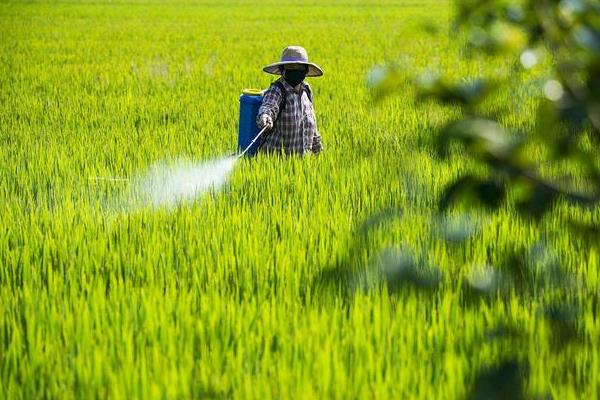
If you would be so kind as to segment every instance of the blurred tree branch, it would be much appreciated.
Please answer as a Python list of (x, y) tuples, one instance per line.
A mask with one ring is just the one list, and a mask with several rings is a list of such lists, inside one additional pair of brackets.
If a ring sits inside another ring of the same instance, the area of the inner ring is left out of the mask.
[[(448, 185), (440, 203), (442, 211), (457, 201), (467, 202), (474, 199), (491, 208), (498, 208), (509, 198), (508, 191), (517, 192), (517, 209), (523, 216), (538, 218), (551, 209), (558, 200), (562, 199), (584, 206), (596, 206), (600, 200), (599, 146), (600, 142), (600, 3), (586, 0), (531, 0), (519, 2), (492, 0), (456, 1), (456, 16), (452, 34), (464, 33), (466, 37), (466, 57), (476, 54), (493, 57), (503, 57), (526, 70), (537, 64), (542, 52), (546, 52), (552, 60), (550, 78), (545, 79), (537, 97), (538, 104), (535, 129), (520, 136), (479, 110), (478, 106), (504, 85), (508, 86), (508, 77), (494, 79), (468, 78), (454, 85), (443, 77), (428, 72), (416, 80), (417, 98), (459, 106), (462, 110), (461, 117), (448, 122), (441, 131), (438, 142), (438, 154), (449, 159), (451, 143), (460, 143), (471, 157), (487, 167), (487, 177), (477, 177), (471, 174), (460, 177)], [(550, 158), (549, 162), (567, 161), (580, 166), (583, 173), (580, 180), (587, 187), (576, 189), (556, 182), (569, 182), (561, 177), (548, 178), (539, 173), (539, 167), (526, 150), (526, 145), (536, 138), (540, 139)], [(370, 75), (369, 83), (377, 99), (392, 94), (406, 77), (396, 64), (377, 68)], [(590, 138), (595, 147), (586, 149), (580, 143), (584, 137)]]
[[(413, 80), (417, 99), (460, 108), (459, 116), (446, 122), (439, 132), (436, 151), (442, 159), (451, 159), (455, 143), (472, 159), (486, 168), (484, 173), (467, 171), (446, 186), (439, 201), (440, 216), (452, 215), (445, 212), (458, 202), (472, 208), (476, 203), (495, 211), (511, 201), (521, 216), (538, 220), (562, 199), (580, 207), (598, 207), (600, 199), (600, 2), (592, 0), (531, 0), (517, 1), (485, 0), (456, 0), (455, 5), (456, 15), (451, 34), (466, 38), (461, 53), (466, 59), (475, 56), (500, 58), (512, 66), (511, 73), (525, 72), (538, 64), (543, 53), (551, 61), (545, 78), (539, 85), (537, 93), (528, 93), (529, 99), (538, 103), (524, 133), (503, 124), (497, 116), (485, 111), (485, 101), (494, 102), (493, 96), (502, 88), (511, 88), (511, 76), (481, 77), (464, 77), (456, 84), (446, 77), (428, 72)], [(584, 342), (579, 319), (586, 304), (598, 304), (598, 294), (586, 291), (549, 250), (542, 246), (529, 252), (523, 249), (499, 255), (500, 265), (481, 265), (468, 272), (462, 288), (462, 298), (468, 303), (478, 304), (482, 299), (497, 300), (503, 296), (536, 297), (545, 292), (561, 293), (559, 302), (540, 297), (541, 315), (551, 328), (554, 348), (561, 349), (572, 342)], [(468, 398), (524, 398), (525, 364), (514, 359), (481, 371)], [(367, 80), (376, 101), (400, 91), (408, 80), (409, 70), (396, 63), (373, 68)], [(599, 221), (583, 222), (569, 215), (564, 227), (579, 237), (584, 247), (598, 246)], [(580, 175), (571, 180), (562, 163), (573, 166)], [(532, 146), (542, 150), (537, 158), (531, 152)], [(550, 174), (544, 174), (543, 167), (554, 167)]]

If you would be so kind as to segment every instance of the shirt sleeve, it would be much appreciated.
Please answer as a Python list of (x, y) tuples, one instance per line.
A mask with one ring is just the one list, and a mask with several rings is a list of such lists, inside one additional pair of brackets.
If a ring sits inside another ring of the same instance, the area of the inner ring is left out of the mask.
[(274, 122), (278, 116), (280, 104), (283, 95), (280, 89), (276, 85), (272, 85), (264, 94), (262, 103), (259, 108), (256, 120), (257, 126), (260, 121), (260, 117), (264, 114), (269, 115)]
[[(311, 148), (311, 151), (316, 154), (322, 151), (323, 147), (322, 143), (321, 136), (318, 130), (318, 126), (316, 117), (316, 113), (313, 112), (313, 116), (315, 123), (315, 131), (313, 135), (313, 140)], [(309, 88), (310, 90), (310, 85)], [(312, 99), (311, 102), (312, 104)]]

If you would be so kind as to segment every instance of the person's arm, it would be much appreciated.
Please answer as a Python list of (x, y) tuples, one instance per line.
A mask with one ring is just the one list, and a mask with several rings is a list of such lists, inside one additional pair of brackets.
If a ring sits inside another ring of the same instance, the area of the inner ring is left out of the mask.
[[(280, 89), (280, 88), (273, 84), (264, 94), (262, 103), (259, 109), (256, 120), (257, 125), (259, 128), (263, 128), (266, 120), (267, 121), (270, 119), (272, 125), (277, 117), (279, 110), (280, 104), (283, 94)], [(266, 115), (269, 118), (265, 118)]]
[(317, 154), (323, 150), (323, 147), (320, 133), (319, 133), (316, 115), (316, 114), (313, 107), (313, 114), (312, 116), (314, 121), (315, 127), (315, 132), (313, 136), (313, 142), (311, 147), (312, 153)]
[(308, 100), (310, 104), (311, 114), (311, 118), (313, 119), (315, 132), (314, 132), (312, 141), (311, 150), (314, 154), (316, 154), (322, 151), (323, 147), (320, 134), (318, 130), (317, 123), (316, 115), (314, 111), (312, 96), (312, 89), (310, 85), (306, 82), (304, 84), (306, 89)]

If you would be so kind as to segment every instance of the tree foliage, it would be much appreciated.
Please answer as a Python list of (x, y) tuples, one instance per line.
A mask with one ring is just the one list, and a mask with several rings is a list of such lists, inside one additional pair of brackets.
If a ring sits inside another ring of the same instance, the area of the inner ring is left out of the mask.
[[(438, 142), (438, 153), (443, 157), (451, 157), (451, 143), (459, 142), (471, 157), (488, 168), (486, 176), (478, 176), (468, 173), (449, 184), (440, 203), (442, 211), (457, 201), (467, 201), (475, 199), (494, 210), (508, 200), (507, 192), (515, 193), (516, 208), (523, 216), (538, 218), (551, 209), (556, 202), (562, 199), (584, 206), (595, 206), (600, 200), (600, 174), (598, 152), (600, 144), (600, 3), (582, 0), (508, 2), (491, 0), (471, 0), (456, 2), (455, 32), (466, 36), (465, 57), (476, 55), (499, 56), (525, 70), (538, 63), (541, 54), (545, 54), (552, 59), (550, 75), (541, 86), (538, 97), (537, 116), (531, 116), (535, 122), (529, 133), (514, 132), (477, 106), (494, 94), (500, 87), (508, 85), (510, 77), (490, 78), (468, 77), (458, 84), (449, 83), (443, 76), (426, 73), (416, 83), (418, 98), (459, 106), (463, 111), (457, 119), (448, 122), (441, 131)], [(530, 142), (540, 138), (550, 163), (567, 161), (577, 166), (582, 175), (577, 181), (585, 183), (574, 188), (568, 176), (547, 177), (540, 173), (539, 162), (528, 155), (527, 147)], [(389, 94), (400, 74), (397, 67), (391, 66), (384, 72), (378, 71), (371, 83), (376, 96)], [(591, 146), (581, 145), (587, 139)]]
[[(528, 70), (539, 63), (542, 53), (550, 60), (547, 74), (536, 93), (530, 93), (537, 106), (525, 129), (510, 126), (482, 105), (500, 89), (512, 86), (510, 75), (493, 78), (467, 77), (456, 83), (441, 75), (426, 73), (415, 81), (417, 100), (457, 106), (461, 112), (440, 129), (436, 150), (441, 158), (452, 159), (456, 143), (472, 159), (486, 168), (465, 172), (446, 186), (438, 203), (441, 215), (459, 202), (470, 207), (478, 204), (495, 211), (509, 202), (521, 216), (536, 221), (562, 200), (580, 207), (597, 207), (600, 198), (600, 2), (581, 0), (530, 0), (515, 2), (495, 0), (462, 0), (455, 3), (456, 16), (452, 33), (466, 40), (461, 52), (466, 57), (500, 58), (513, 66), (512, 73)], [(541, 306), (540, 316), (551, 326), (553, 345), (558, 351), (571, 342), (582, 341), (579, 320), (583, 304), (596, 304), (598, 294), (586, 292), (561, 266), (559, 262), (534, 248), (517, 250), (499, 256), (506, 261), (497, 266), (485, 265), (471, 271), (463, 283), (462, 297), (467, 304), (501, 300), (509, 294), (523, 299), (537, 297)], [(522, 379), (526, 377), (527, 362), (510, 360), (480, 372), (469, 398), (524, 398)], [(377, 100), (391, 94), (403, 85), (405, 75), (397, 64), (374, 68), (368, 81)], [(583, 238), (583, 246), (598, 246), (599, 222), (580, 222), (570, 216), (565, 228)], [(538, 293), (554, 289), (564, 301), (550, 302), (538, 298)], [(530, 152), (531, 146), (543, 149), (534, 157)], [(572, 180), (568, 173), (575, 170), (579, 176)], [(555, 166), (551, 174), (543, 170), (549, 166)]]

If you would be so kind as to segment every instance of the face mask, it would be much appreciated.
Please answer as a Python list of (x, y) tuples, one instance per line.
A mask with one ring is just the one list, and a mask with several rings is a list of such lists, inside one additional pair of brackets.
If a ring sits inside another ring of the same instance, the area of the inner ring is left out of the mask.
[(306, 71), (300, 70), (285, 70), (284, 73), (284, 79), (293, 87), (294, 87), (299, 84), (303, 81), (306, 75)]

